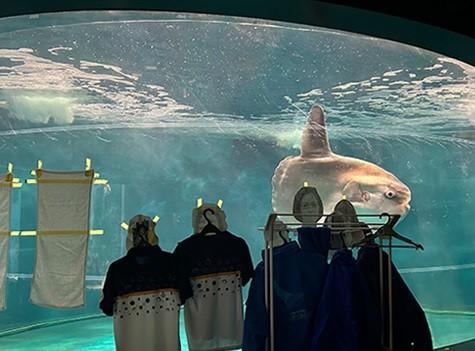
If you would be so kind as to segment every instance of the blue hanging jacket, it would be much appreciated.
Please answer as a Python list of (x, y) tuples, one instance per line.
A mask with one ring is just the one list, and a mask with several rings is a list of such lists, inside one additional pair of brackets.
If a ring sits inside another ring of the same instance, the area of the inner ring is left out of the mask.
[(350, 250), (340, 250), (334, 255), (330, 264), (326, 281), (316, 317), (313, 332), (313, 337), (310, 350), (317, 351), (356, 351), (357, 347), (356, 324), (353, 309), (353, 288), (356, 265), (355, 261)]
[(355, 297), (359, 303), (355, 312), (357, 318), (359, 351), (381, 351), (381, 333), (383, 333), (384, 345), (389, 344), (388, 326), (389, 322), (388, 297), (388, 264), (391, 264), (392, 274), (393, 318), (394, 351), (432, 351), (433, 347), (430, 329), (423, 310), (392, 262), (390, 262), (387, 253), (383, 251), (383, 270), (384, 274), (383, 285), (383, 299), (385, 308), (381, 311), (380, 301), (381, 297), (380, 286), (380, 270), (379, 249), (375, 247), (364, 247), (359, 250), (356, 266)]
[[(302, 248), (294, 241), (273, 249), (274, 279), (274, 309), (275, 351), (287, 351), (308, 350), (311, 338), (311, 329), (315, 314), (322, 292), (327, 272), (327, 257), (328, 249), (318, 244), (319, 241), (328, 242), (330, 233), (323, 228), (307, 228), (313, 230), (303, 234), (310, 236), (320, 235), (328, 237), (325, 239), (314, 240), (310, 237), (303, 240)], [(264, 298), (264, 265), (261, 261), (256, 268), (254, 277), (251, 284), (246, 305), (243, 345), (242, 351), (264, 351), (268, 330), (268, 321)], [(301, 241), (300, 229), (299, 231), (299, 241)], [(316, 229), (320, 233), (315, 233)]]
[(327, 260), (329, 249), (330, 251), (330, 238), (331, 230), (328, 228), (305, 227), (297, 228), (298, 237), (298, 241), (302, 250), (319, 254)]

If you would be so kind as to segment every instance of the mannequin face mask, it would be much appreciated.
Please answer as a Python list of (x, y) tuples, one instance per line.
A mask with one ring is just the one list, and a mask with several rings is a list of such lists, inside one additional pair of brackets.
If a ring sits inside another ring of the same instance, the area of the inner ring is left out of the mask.
[(134, 231), (133, 236), (134, 247), (145, 246), (150, 246), (147, 235), (150, 227), (150, 225), (149, 221), (145, 220), (141, 222), (136, 223)]
[(227, 230), (226, 216), (223, 210), (214, 204), (210, 204), (206, 203), (197, 208), (194, 208), (192, 212), (192, 224), (193, 230), (195, 234), (201, 232), (203, 228), (208, 224), (203, 214), (206, 209), (211, 209), (214, 213), (209, 212), (208, 210), (207, 215), (208, 219), (210, 219), (211, 223), (216, 226), (219, 230), (223, 231)]
[(140, 247), (153, 246), (158, 244), (158, 239), (154, 232), (155, 224), (150, 217), (142, 215), (137, 215), (132, 218), (129, 222), (129, 228), (126, 243), (127, 250), (136, 247)]
[(365, 235), (363, 230), (357, 229), (353, 231), (347, 229), (343, 232), (339, 232), (339, 228), (368, 226), (359, 222), (355, 208), (349, 200), (341, 200), (335, 205), (333, 216), (327, 218), (327, 222), (331, 222), (333, 227), (332, 234), (333, 242), (332, 247), (336, 248), (349, 247), (354, 244), (357, 243), (363, 239)]
[(300, 212), (303, 214), (315, 215), (317, 212), (317, 201), (315, 197), (315, 196), (310, 193), (308, 193), (303, 196), (300, 202)]
[[(204, 215), (201, 215), (198, 220), (198, 227), (197, 225), (198, 232), (201, 232), (203, 229), (208, 223), (205, 218)], [(215, 213), (207, 212), (207, 217), (211, 222), (214, 225), (218, 227), (218, 220)]]
[(296, 213), (302, 214), (303, 216), (296, 215), (295, 218), (301, 222), (306, 226), (313, 225), (320, 219), (322, 215), (323, 207), (321, 199), (316, 189), (312, 187), (304, 187), (299, 190), (295, 196), (294, 203), (293, 212)]

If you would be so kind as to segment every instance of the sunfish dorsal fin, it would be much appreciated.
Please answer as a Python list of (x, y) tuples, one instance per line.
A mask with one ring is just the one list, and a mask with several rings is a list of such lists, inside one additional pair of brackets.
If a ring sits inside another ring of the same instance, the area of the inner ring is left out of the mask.
[(314, 157), (323, 157), (332, 153), (330, 147), (326, 130), (325, 119), (323, 108), (318, 105), (314, 105), (311, 109), (302, 135), (301, 148), (301, 156), (305, 157), (309, 156)]

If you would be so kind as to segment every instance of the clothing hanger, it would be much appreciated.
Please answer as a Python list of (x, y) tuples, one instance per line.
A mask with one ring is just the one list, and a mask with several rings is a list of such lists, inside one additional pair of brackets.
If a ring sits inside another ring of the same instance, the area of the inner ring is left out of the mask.
[(341, 246), (343, 246), (338, 249), (341, 249), (346, 250), (347, 248), (343, 231), (340, 231), (338, 234), (341, 242)]
[(375, 238), (380, 237), (390, 237), (398, 239), (412, 246), (416, 249), (424, 250), (424, 248), (420, 243), (416, 243), (409, 239), (396, 232), (393, 228), (400, 219), (401, 215), (391, 215), (387, 213), (382, 213), (378, 218), (387, 217), (387, 222), (382, 226), (373, 234), (369, 235), (364, 239), (360, 241), (357, 245), (359, 245), (370, 242), (373, 242)]
[[(285, 237), (286, 236), (282, 235), (282, 231), (280, 229), (278, 232), (279, 237), (284, 241), (284, 244), (286, 244), (290, 242), (291, 240), (287, 237), (289, 236)], [(288, 234), (288, 231), (287, 232)]]
[(212, 209), (208, 208), (203, 212), (203, 216), (207, 222), (207, 224), (200, 232), (200, 234), (204, 235), (210, 233), (215, 233), (217, 234), (222, 232), (214, 225), (212, 223), (208, 217), (207, 218), (207, 213), (210, 212), (213, 214), (215, 214), (215, 213)]

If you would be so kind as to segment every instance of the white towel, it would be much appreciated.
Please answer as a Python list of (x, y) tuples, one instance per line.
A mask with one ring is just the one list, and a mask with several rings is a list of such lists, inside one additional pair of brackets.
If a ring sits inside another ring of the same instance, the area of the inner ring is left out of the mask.
[(32, 303), (45, 306), (64, 308), (70, 308), (84, 305), (85, 273), (89, 227), (91, 189), (94, 171), (90, 171), (86, 176), (85, 171), (77, 172), (57, 172), (41, 170), (37, 171), (38, 183), (38, 204), (36, 262), (34, 271), (30, 298)]
[(10, 232), (11, 185), (11, 182), (7, 181), (5, 176), (3, 176), (0, 181), (0, 310), (5, 309), (6, 291), (6, 277), (8, 261), (8, 256)]

